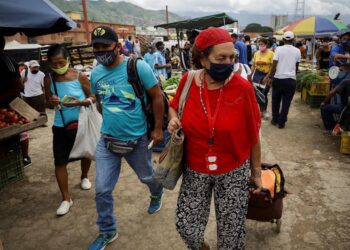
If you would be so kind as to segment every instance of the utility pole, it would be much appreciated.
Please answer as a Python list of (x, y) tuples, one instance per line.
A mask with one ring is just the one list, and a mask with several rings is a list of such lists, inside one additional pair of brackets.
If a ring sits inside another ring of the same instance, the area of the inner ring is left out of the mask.
[(90, 34), (89, 30), (88, 17), (87, 12), (86, 1), (84, 0), (82, 0), (82, 4), (84, 17), (84, 23), (86, 36), (86, 40), (87, 44), (90, 44)]
[[(166, 5), (166, 21), (168, 25), (169, 23), (169, 16), (168, 9), (168, 5)], [(169, 38), (169, 28), (167, 28), (167, 34)]]
[(301, 18), (303, 19), (305, 16), (305, 0), (296, 0), (296, 6), (295, 10), (294, 21), (296, 21)]

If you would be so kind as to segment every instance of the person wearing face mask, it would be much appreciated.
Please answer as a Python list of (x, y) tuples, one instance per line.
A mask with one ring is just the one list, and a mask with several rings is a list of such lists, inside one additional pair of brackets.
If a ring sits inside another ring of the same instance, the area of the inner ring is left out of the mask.
[(165, 54), (165, 50), (164, 43), (161, 41), (160, 41), (155, 44), (157, 50), (154, 54), (155, 66), (155, 72), (154, 70), (155, 75), (159, 81), (163, 81), (166, 80), (168, 75), (167, 72), (168, 69), (171, 69), (171, 65), (170, 63), (166, 63)]
[(146, 47), (148, 48), (148, 52), (144, 55), (144, 61), (150, 66), (153, 71), (155, 70), (155, 65), (154, 50), (154, 46), (151, 44), (150, 44)]
[(267, 79), (267, 76), (270, 72), (272, 67), (274, 54), (267, 46), (268, 41), (264, 38), (260, 38), (258, 41), (258, 45), (259, 49), (254, 55), (253, 60), (252, 70), (253, 74), (249, 77), (249, 81), (259, 84), (258, 88), (265, 96), (266, 104), (261, 111), (264, 119), (269, 119), (269, 114), (267, 111), (268, 95), (270, 88), (266, 83)]
[[(350, 96), (350, 80), (349, 75), (343, 78), (339, 85), (332, 89), (320, 106), (321, 115), (323, 123), (327, 133), (331, 134), (336, 124), (336, 120), (334, 118), (334, 114), (340, 114), (344, 108), (348, 105)], [(350, 64), (346, 64), (341, 67), (344, 72), (350, 73)], [(331, 99), (337, 95), (339, 95), (340, 102), (334, 103), (330, 103)]]
[(29, 69), (26, 77), (25, 75), (25, 71), (22, 71), (21, 76), (23, 80), (24, 86), (24, 94), (23, 99), (32, 107), (42, 114), (46, 115), (45, 108), (44, 82), (45, 74), (41, 71), (39, 70), (40, 66), (38, 62), (35, 60), (33, 60), (29, 62)]
[(173, 134), (177, 129), (182, 128), (186, 138), (184, 146), (185, 167), (176, 210), (176, 224), (177, 230), (188, 248), (206, 250), (210, 248), (204, 239), (204, 233), (208, 220), (212, 195), (214, 195), (217, 229), (217, 249), (244, 249), (245, 241), (245, 223), (248, 204), (248, 181), (249, 169), (251, 169), (251, 178), (256, 186), (255, 193), (261, 191), (261, 167), (259, 133), (261, 122), (258, 106), (252, 85), (238, 74), (233, 73), (234, 47), (231, 36), (226, 30), (219, 28), (210, 28), (200, 32), (194, 42), (192, 62), (197, 69), (191, 84), (181, 121), (178, 116), (180, 97), (189, 76), (192, 72), (186, 73), (182, 78), (175, 97), (170, 104), (168, 131)]
[(329, 67), (336, 66), (340, 66), (340, 65), (345, 63), (346, 61), (350, 59), (349, 51), (350, 45), (350, 32), (346, 32), (342, 34), (341, 35), (339, 44), (334, 44), (332, 48), (331, 47), (329, 62)]
[[(52, 129), (53, 135), (53, 150), (55, 170), (56, 179), (62, 196), (62, 201), (56, 213), (59, 217), (69, 212), (70, 207), (74, 204), (68, 190), (68, 179), (67, 164), (73, 160), (69, 159), (70, 152), (74, 144), (78, 124), (79, 114), (81, 106), (90, 106), (91, 102), (95, 102), (95, 97), (91, 94), (90, 87), (90, 83), (86, 75), (77, 71), (69, 66), (68, 53), (63, 45), (58, 44), (50, 47), (47, 53), (48, 63), (53, 73), (45, 78), (45, 93), (46, 99), (55, 109), (55, 115)], [(81, 189), (86, 190), (91, 189), (91, 183), (88, 178), (88, 172), (92, 161), (88, 159), (76, 159), (81, 161), (81, 173), (80, 185)]]
[(99, 250), (104, 248), (118, 237), (118, 227), (114, 213), (114, 205), (113, 192), (118, 180), (121, 169), (121, 162), (124, 158), (138, 176), (139, 180), (147, 186), (151, 194), (148, 209), (148, 214), (154, 214), (162, 208), (163, 187), (154, 180), (154, 172), (151, 161), (152, 153), (151, 147), (152, 141), (154, 146), (163, 141), (163, 134), (162, 127), (163, 123), (164, 105), (162, 90), (150, 66), (142, 60), (136, 61), (137, 74), (141, 83), (152, 102), (155, 125), (148, 138), (147, 120), (140, 101), (128, 79), (128, 66), (129, 58), (121, 54), (118, 45), (118, 36), (110, 27), (100, 26), (92, 31), (91, 38), (94, 55), (100, 64), (91, 72), (91, 90), (96, 95), (97, 103), (97, 109), (104, 115), (101, 130), (101, 137), (96, 148), (96, 206), (98, 215), (97, 222), (99, 229), (99, 234), (95, 241), (90, 244), (89, 250)]

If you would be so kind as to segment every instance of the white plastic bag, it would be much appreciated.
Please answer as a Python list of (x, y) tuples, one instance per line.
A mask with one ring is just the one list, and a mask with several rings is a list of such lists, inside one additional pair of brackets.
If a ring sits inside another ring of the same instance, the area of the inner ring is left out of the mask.
[(96, 150), (96, 146), (98, 141), (100, 137), (100, 130), (102, 122), (102, 117), (96, 109), (95, 105), (91, 103), (89, 107), (82, 106), (80, 110), (78, 123), (78, 127), (76, 136), (74, 144), (69, 157), (70, 159), (74, 159), (87, 158), (95, 161)]

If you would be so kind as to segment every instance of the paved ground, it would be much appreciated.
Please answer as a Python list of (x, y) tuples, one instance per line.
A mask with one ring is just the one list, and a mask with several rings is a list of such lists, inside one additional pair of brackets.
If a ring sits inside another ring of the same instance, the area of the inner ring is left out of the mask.
[[(349, 193), (350, 179), (350, 157), (339, 154), (340, 139), (323, 135), (318, 110), (309, 108), (300, 102), (299, 97), (296, 96), (289, 118), (289, 122), (284, 130), (280, 130), (265, 121), (263, 125), (263, 161), (280, 164), (286, 176), (287, 186), (292, 193), (283, 201), (285, 205), (281, 233), (276, 235), (273, 224), (250, 221), (247, 222), (247, 249), (350, 249), (350, 197)], [(60, 201), (60, 197), (54, 174), (52, 152), (52, 137), (50, 128), (39, 128), (31, 132), (30, 149), (33, 165), (25, 170), (25, 177), (22, 181), (9, 185), (0, 191), (0, 250), (2, 250), (1, 241), (5, 250), (41, 250), (76, 250), (85, 249), (98, 232), (95, 224), (96, 216), (94, 200), (94, 190), (82, 191), (79, 187), (80, 169), (77, 163), (69, 165), (70, 192), (75, 202), (70, 213), (63, 217), (57, 219), (55, 212)], [(120, 179), (114, 194), (119, 223), (120, 237), (107, 249), (121, 249), (125, 250), (146, 249), (153, 250), (186, 249), (175, 229), (174, 220), (178, 186), (175, 191), (165, 193), (164, 208), (156, 215), (148, 215), (146, 211), (149, 200), (147, 190), (138, 180), (130, 168), (124, 163)], [(206, 238), (215, 250), (216, 238), (215, 215), (212, 209), (206, 233)], [(92, 165), (90, 177), (94, 180), (96, 165)]]

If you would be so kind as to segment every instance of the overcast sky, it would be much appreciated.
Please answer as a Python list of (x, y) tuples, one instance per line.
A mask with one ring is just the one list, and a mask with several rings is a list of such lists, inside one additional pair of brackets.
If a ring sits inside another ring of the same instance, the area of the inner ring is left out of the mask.
[[(131, 2), (144, 8), (151, 9), (163, 9), (166, 4), (169, 6), (169, 11), (175, 12), (182, 11), (196, 11), (194, 10), (205, 11), (236, 12), (247, 11), (262, 14), (285, 14), (294, 15), (296, 4), (296, 0), (124, 0), (127, 2)], [(332, 15), (339, 12), (343, 14), (350, 14), (350, 0), (305, 0), (305, 14), (308, 15), (312, 14), (321, 15)], [(108, 0), (110, 1), (114, 1), (118, 2), (118, 0)]]

